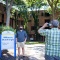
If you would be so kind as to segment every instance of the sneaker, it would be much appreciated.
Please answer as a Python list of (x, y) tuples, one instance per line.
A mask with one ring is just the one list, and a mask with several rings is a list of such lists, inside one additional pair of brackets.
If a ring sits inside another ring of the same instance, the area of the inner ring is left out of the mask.
[(25, 56), (23, 56), (21, 57), (25, 58)]

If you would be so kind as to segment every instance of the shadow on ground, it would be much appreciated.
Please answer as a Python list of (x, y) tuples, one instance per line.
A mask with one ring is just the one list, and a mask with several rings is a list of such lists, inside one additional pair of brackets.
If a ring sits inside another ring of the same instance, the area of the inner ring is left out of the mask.
[(21, 60), (22, 59), (23, 60), (39, 60), (37, 58), (29, 56), (25, 56), (23, 59), (21, 55), (20, 58), (20, 59), (17, 58), (19, 57), (16, 57), (16, 58), (9, 53), (8, 52), (10, 51), (6, 50), (3, 50), (2, 53), (2, 58), (1, 56), (0, 60)]
[(16, 60), (16, 58), (15, 58), (11, 55), (8, 53), (8, 50), (4, 50), (2, 51), (2, 55), (0, 59), (1, 60)]

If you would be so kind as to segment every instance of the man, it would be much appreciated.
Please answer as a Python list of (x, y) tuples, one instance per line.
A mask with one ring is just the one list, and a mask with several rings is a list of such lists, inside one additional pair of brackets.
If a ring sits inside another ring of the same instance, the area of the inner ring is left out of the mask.
[(43, 29), (48, 26), (48, 23), (46, 23), (38, 30), (39, 31), (37, 32), (43, 36), (45, 36), (45, 60), (60, 60), (60, 29), (58, 29), (59, 25), (59, 24), (58, 20), (52, 20), (51, 23), (50, 27), (52, 28), (50, 29)]
[(16, 37), (18, 50), (18, 56), (20, 56), (20, 52), (21, 52), (20, 48), (22, 48), (22, 54), (24, 57), (24, 46), (27, 39), (27, 35), (26, 31), (23, 30), (23, 26), (20, 26), (20, 28), (18, 32), (17, 30)]

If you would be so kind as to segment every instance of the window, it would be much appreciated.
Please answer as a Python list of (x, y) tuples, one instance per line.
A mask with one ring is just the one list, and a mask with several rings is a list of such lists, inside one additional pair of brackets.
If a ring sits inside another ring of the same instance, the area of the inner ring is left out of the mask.
[(49, 17), (50, 15), (50, 14), (46, 12), (44, 14), (42, 11), (41, 16)]
[(51, 15), (49, 13), (45, 12), (45, 17), (49, 17)]
[(44, 16), (44, 13), (42, 11), (41, 16)]
[(2, 14), (2, 23), (4, 23), (4, 14)]
[(46, 22), (49, 23), (50, 21), (50, 19), (45, 19), (45, 24)]
[(35, 30), (35, 26), (31, 26), (31, 30)]
[(31, 20), (28, 20), (28, 22), (31, 22)]
[(21, 25), (24, 25), (24, 21), (21, 21)]

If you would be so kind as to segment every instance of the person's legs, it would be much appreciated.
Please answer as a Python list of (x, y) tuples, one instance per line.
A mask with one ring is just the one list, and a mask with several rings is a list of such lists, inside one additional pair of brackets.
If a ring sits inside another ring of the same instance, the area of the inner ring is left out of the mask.
[(24, 57), (25, 52), (24, 47), (22, 47), (22, 53)]
[(25, 50), (24, 45), (25, 45), (23, 41), (21, 44), (22, 49), (22, 53), (23, 57), (25, 54)]
[(18, 56), (20, 56), (20, 47), (18, 47)]
[(54, 57), (53, 56), (45, 55), (45, 60), (54, 60)]
[(18, 52), (18, 56), (20, 56), (20, 42), (17, 42)]

